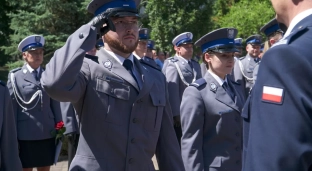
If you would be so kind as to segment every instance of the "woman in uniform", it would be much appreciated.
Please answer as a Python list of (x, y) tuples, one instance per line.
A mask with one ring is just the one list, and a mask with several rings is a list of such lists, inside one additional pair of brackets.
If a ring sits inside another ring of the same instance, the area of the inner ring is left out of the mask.
[(23, 168), (23, 171), (31, 171), (36, 166), (38, 171), (49, 171), (51, 166), (54, 162), (56, 147), (55, 135), (51, 132), (54, 132), (56, 124), (62, 120), (61, 117), (60, 104), (50, 98), (42, 88), (40, 82), (40, 78), (43, 71), (44, 71), (41, 65), (43, 61), (43, 54), (44, 38), (39, 35), (33, 35), (27, 37), (20, 42), (18, 49), (22, 54), (26, 64), (21, 68), (17, 68), (11, 71), (10, 72), (8, 78), (8, 83), (7, 83), (13, 103), (17, 129), (17, 135), (19, 146), (19, 156), (21, 160)]
[(180, 106), (182, 130), (183, 134), (181, 142), (182, 157), (186, 171), (196, 171), (200, 170), (211, 171), (221, 171), (226, 170), (237, 171), (241, 171), (242, 165), (242, 130), (241, 109), (244, 102), (242, 94), (239, 90), (238, 85), (226, 76), (232, 72), (234, 64), (234, 52), (238, 51), (235, 46), (234, 39), (237, 34), (237, 30), (233, 28), (223, 28), (210, 32), (198, 40), (195, 45), (201, 47), (203, 54), (202, 58), (208, 70), (204, 77), (196, 81), (184, 90), (181, 106)]

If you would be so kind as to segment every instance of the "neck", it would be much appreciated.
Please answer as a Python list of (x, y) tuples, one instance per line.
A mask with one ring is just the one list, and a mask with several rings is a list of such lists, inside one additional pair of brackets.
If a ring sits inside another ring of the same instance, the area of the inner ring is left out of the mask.
[(107, 44), (106, 43), (104, 48), (109, 51), (111, 51), (116, 54), (122, 57), (127, 58), (129, 57), (131, 53), (126, 53), (120, 52), (120, 51), (115, 49), (111, 47)]
[(144, 54), (145, 53), (140, 53), (139, 51), (135, 51), (132, 53), (141, 58), (143, 58)]
[(35, 70), (39, 68), (40, 64), (38, 67), (38, 65), (34, 65), (29, 63), (28, 64), (31, 68)]
[(219, 73), (212, 69), (211, 69), (210, 65), (208, 70), (216, 75), (222, 79), (225, 80), (225, 76), (227, 75)]
[(187, 60), (191, 60), (191, 57), (189, 57), (178, 55), (180, 56)]
[(293, 4), (293, 5), (285, 17), (285, 18), (282, 19), (284, 24), (288, 27), (289, 27), (291, 22), (296, 16), (302, 12), (303, 12), (309, 9), (312, 9), (312, 2), (305, 0), (307, 1), (303, 1), (296, 3), (298, 4)]

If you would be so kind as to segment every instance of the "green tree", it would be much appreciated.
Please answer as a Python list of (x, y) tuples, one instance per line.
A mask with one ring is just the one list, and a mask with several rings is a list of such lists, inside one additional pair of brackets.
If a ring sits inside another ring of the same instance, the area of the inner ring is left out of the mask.
[(181, 33), (186, 32), (192, 32), (194, 36), (193, 39), (195, 41), (202, 36), (208, 32), (212, 27), (211, 19), (210, 18), (212, 14), (212, 1), (202, 0), (194, 0), (190, 1), (186, 0), (149, 0), (141, 2), (146, 6), (145, 12), (147, 19), (143, 17), (143, 21), (148, 21), (148, 27), (152, 29), (151, 35), (152, 39), (156, 42), (157, 47), (162, 50), (173, 51), (173, 47), (171, 42), (174, 37)]
[(259, 31), (262, 26), (273, 18), (274, 18), (275, 14), (271, 4), (270, 0), (241, 0), (238, 2), (233, 4), (229, 10), (229, 11), (224, 14), (223, 16), (219, 13), (215, 17), (215, 28), (229, 27), (233, 27), (237, 29), (238, 29), (238, 37), (246, 38), (252, 35), (257, 33), (260, 34), (260, 31)]
[(63, 45), (70, 34), (71, 34), (78, 28), (92, 18), (87, 12), (86, 5), (90, 0), (7, 0), (8, 6), (13, 6), (17, 9), (7, 15), (11, 18), (10, 28), (14, 31), (9, 37), (10, 46), (2, 46), (2, 49), (5, 50), (5, 53), (11, 56), (16, 58), (20, 58), (21, 56), (17, 49), (18, 43), (24, 38), (30, 35), (35, 34), (40, 34), (44, 36), (45, 40), (45, 61), (49, 60), (53, 55), (54, 51)]

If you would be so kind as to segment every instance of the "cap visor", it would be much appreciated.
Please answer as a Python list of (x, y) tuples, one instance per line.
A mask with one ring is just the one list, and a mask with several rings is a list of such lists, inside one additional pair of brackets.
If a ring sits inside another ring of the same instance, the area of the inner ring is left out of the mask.
[(137, 13), (129, 12), (123, 11), (125, 12), (118, 12), (114, 15), (112, 16), (115, 17), (126, 17), (131, 16), (140, 18), (139, 14)]
[(227, 48), (225, 49), (218, 49), (218, 51), (216, 52), (223, 53), (228, 53), (237, 52), (241, 52), (236, 48)]

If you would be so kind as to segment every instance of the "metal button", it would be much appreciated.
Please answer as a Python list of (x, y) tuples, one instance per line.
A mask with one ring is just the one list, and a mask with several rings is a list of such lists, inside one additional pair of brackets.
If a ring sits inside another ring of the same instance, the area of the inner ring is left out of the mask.
[(84, 38), (84, 37), (83, 33), (80, 33), (79, 36), (80, 39)]
[(132, 138), (131, 141), (131, 143), (135, 143), (136, 142), (135, 138)]
[(134, 161), (134, 159), (132, 158), (129, 159), (129, 164), (133, 163)]
[(137, 117), (136, 119), (135, 117), (132, 121), (133, 123), (137, 123), (138, 121)]

